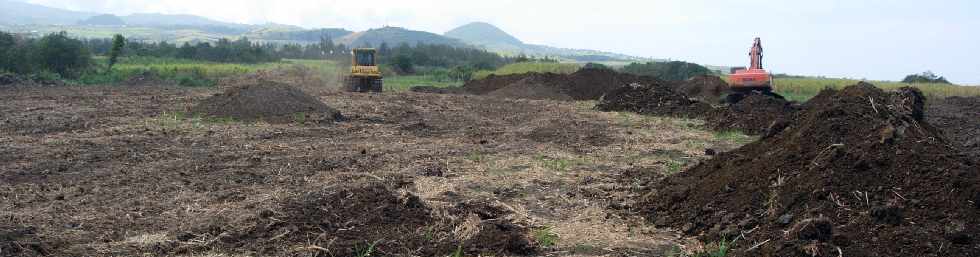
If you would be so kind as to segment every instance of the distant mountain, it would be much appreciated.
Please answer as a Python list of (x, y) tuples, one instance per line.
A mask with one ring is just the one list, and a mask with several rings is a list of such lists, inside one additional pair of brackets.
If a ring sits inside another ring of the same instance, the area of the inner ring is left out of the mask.
[(319, 42), (321, 38), (326, 37), (335, 40), (354, 33), (345, 29), (337, 28), (330, 28), (307, 30), (301, 29), (290, 29), (282, 27), (264, 27), (260, 28), (254, 29), (243, 35), (251, 39), (259, 39), (269, 41), (284, 41), (293, 42), (312, 43)]
[(179, 15), (148, 13), (139, 13), (121, 17), (126, 24), (132, 26), (159, 27), (182, 26), (220, 27), (237, 28), (246, 28), (251, 27), (248, 25), (240, 24), (236, 23), (222, 22), (199, 16), (177, 14)]
[(473, 44), (484, 45), (513, 46), (519, 48), (525, 44), (522, 41), (491, 24), (480, 22), (476, 22), (467, 24), (445, 33), (444, 35), (448, 37), (460, 39)]
[(341, 43), (353, 47), (362, 47), (369, 46), (378, 47), (382, 43), (387, 43), (389, 46), (394, 47), (403, 43), (411, 45), (415, 45), (419, 43), (430, 44), (448, 45), (460, 47), (470, 47), (460, 40), (451, 38), (428, 32), (410, 30), (397, 27), (383, 27), (385, 28), (371, 29), (366, 31), (354, 33), (335, 40), (337, 43)]
[(78, 22), (79, 25), (108, 26), (122, 26), (127, 24), (117, 16), (109, 14), (100, 15), (94, 16), (84, 20)]
[(565, 59), (583, 62), (635, 61), (651, 61), (647, 59), (621, 54), (592, 50), (558, 48), (550, 46), (527, 44), (513, 36), (493, 25), (488, 23), (478, 22), (474, 22), (457, 28), (445, 33), (445, 36), (458, 39), (470, 44), (480, 46), (488, 50), (501, 53), (508, 55), (517, 55), (522, 54), (540, 57), (557, 57)]
[(40, 5), (14, 1), (4, 0), (0, 0), (0, 23), (4, 24), (13, 25), (42, 24), (53, 24), (68, 25), (73, 24), (98, 14), (93, 13), (72, 11), (44, 6)]

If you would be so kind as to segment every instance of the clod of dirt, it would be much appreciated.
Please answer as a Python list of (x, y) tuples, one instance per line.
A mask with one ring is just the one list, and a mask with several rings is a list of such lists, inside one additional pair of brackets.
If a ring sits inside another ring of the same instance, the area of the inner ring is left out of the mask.
[[(711, 228), (735, 226), (741, 231), (751, 231), (739, 242), (754, 242), (734, 245), (733, 256), (838, 256), (837, 248), (843, 256), (980, 256), (980, 248), (968, 243), (973, 239), (962, 236), (980, 234), (980, 214), (969, 205), (980, 191), (980, 169), (943, 139), (941, 133), (916, 114), (922, 107), (922, 95), (917, 89), (904, 88), (894, 93), (887, 93), (866, 82), (839, 90), (825, 90), (804, 105), (783, 130), (739, 149), (721, 154), (688, 170), (659, 182), (658, 190), (643, 200), (641, 205), (655, 224), (681, 228), (687, 224), (686, 233), (712, 241), (721, 239), (725, 235)], [(796, 235), (785, 238), (785, 225), (780, 224), (777, 218), (786, 214), (797, 216)], [(749, 217), (748, 222), (729, 217)], [(890, 135), (888, 140), (882, 140), (882, 133)], [(813, 231), (802, 223), (814, 225)], [(756, 242), (766, 242), (753, 249)], [(816, 223), (822, 217), (831, 217)]]
[(718, 76), (704, 75), (698, 75), (676, 85), (676, 91), (683, 93), (687, 95), (698, 99), (703, 102), (710, 103), (719, 103), (723, 94), (725, 94), (729, 89), (729, 84)]
[(770, 130), (774, 131), (784, 129), (778, 125), (774, 126), (777, 121), (788, 119), (800, 108), (793, 103), (782, 99), (760, 94), (752, 94), (737, 103), (724, 108), (717, 109), (707, 117), (707, 125), (710, 129), (717, 130), (736, 130), (748, 134), (758, 135), (763, 134)]
[(689, 98), (685, 95), (674, 91), (669, 87), (662, 84), (653, 84), (647, 85), (635, 84), (631, 84), (611, 91), (601, 98), (595, 109), (602, 111), (623, 111), (662, 116), (701, 117), (709, 113), (713, 108), (709, 105)]
[(319, 123), (338, 121), (344, 119), (340, 112), (328, 106), (316, 98), (300, 90), (285, 84), (264, 80), (259, 80), (252, 83), (245, 84), (230, 88), (223, 92), (205, 99), (192, 109), (193, 113), (215, 118), (231, 118), (244, 121), (264, 121), (272, 123), (308, 122)]
[(306, 254), (316, 256), (356, 256), (370, 249), (373, 256), (445, 256), (454, 252), (460, 247), (467, 254), (523, 255), (533, 253), (535, 248), (527, 227), (515, 224), (504, 218), (508, 213), (502, 210), (495, 211), (492, 219), (483, 218), (489, 207), (476, 204), (444, 210), (430, 207), (417, 196), (395, 192), (383, 184), (350, 185), (325, 189), (290, 198), (282, 202), (280, 211), (262, 210), (233, 219), (211, 219), (191, 225), (187, 232), (176, 232), (178, 241), (195, 241), (207, 238), (207, 244), (198, 244), (193, 251), (209, 250), (216, 251), (227, 249), (237, 253), (246, 252), (259, 255), (283, 255)]

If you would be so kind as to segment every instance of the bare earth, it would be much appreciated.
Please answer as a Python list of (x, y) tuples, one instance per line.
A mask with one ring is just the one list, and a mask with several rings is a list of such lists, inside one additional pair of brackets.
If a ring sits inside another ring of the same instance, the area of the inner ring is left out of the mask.
[[(214, 88), (124, 87), (68, 87), (0, 90), (0, 225), (0, 241), (7, 240), (22, 253), (46, 253), (56, 255), (250, 255), (235, 249), (172, 251), (186, 244), (207, 244), (185, 238), (206, 220), (277, 209), (276, 203), (312, 191), (363, 182), (381, 182), (418, 196), (429, 206), (450, 206), (469, 201), (491, 202), (513, 211), (520, 223), (558, 236), (557, 245), (543, 246), (536, 256), (656, 256), (699, 247), (673, 232), (658, 229), (628, 212), (650, 179), (683, 170), (707, 158), (705, 148), (726, 152), (748, 142), (747, 138), (720, 135), (699, 128), (703, 121), (593, 111), (594, 102), (518, 100), (477, 96), (410, 93), (359, 94), (306, 90), (345, 115), (347, 121), (323, 124), (245, 122), (198, 119), (185, 114), (197, 102), (217, 92)], [(0, 257), (12, 251), (0, 248)], [(294, 242), (297, 246), (314, 243)]]

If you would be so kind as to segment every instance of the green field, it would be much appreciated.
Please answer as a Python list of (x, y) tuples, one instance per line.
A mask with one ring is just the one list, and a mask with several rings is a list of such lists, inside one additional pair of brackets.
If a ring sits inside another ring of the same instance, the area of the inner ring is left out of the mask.
[(420, 75), (414, 75), (410, 76), (392, 76), (384, 78), (384, 87), (386, 91), (408, 91), (411, 87), (420, 86), (448, 87), (461, 86), (464, 82), (459, 82), (440, 80), (434, 76)]
[(120, 58), (120, 62), (113, 67), (111, 72), (99, 72), (105, 69), (105, 57), (100, 57), (95, 59), (100, 65), (99, 71), (91, 72), (82, 75), (77, 81), (82, 84), (116, 84), (140, 76), (172, 82), (182, 86), (213, 86), (219, 78), (252, 73), (263, 70), (283, 69), (298, 65), (306, 66), (317, 72), (325, 81), (333, 81), (338, 68), (336, 62), (325, 60), (285, 60), (278, 62), (251, 64), (221, 63), (182, 59), (147, 57), (128, 57)]

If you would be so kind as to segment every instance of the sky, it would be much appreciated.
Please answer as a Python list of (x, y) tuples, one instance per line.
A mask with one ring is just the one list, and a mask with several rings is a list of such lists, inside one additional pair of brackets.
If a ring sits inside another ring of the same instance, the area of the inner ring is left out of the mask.
[(594, 1), (559, 0), (445, 0), (378, 0), (372, 1), (298, 0), (24, 0), (28, 2), (74, 10), (110, 13), (121, 15), (144, 12), (199, 15), (223, 21), (257, 24), (266, 23), (290, 24), (309, 28), (338, 27), (359, 31), (388, 25), (441, 33), (470, 22), (479, 21), (492, 23), (526, 42), (560, 47), (602, 50), (638, 56), (679, 60), (711, 65), (743, 66), (748, 64), (747, 53), (754, 37), (761, 37), (765, 51), (765, 67), (775, 73), (881, 80), (899, 80), (906, 75), (930, 70), (956, 83), (980, 85), (980, 1), (972, 0), (810, 0), (806, 1), (788, 0), (616, 0)]

